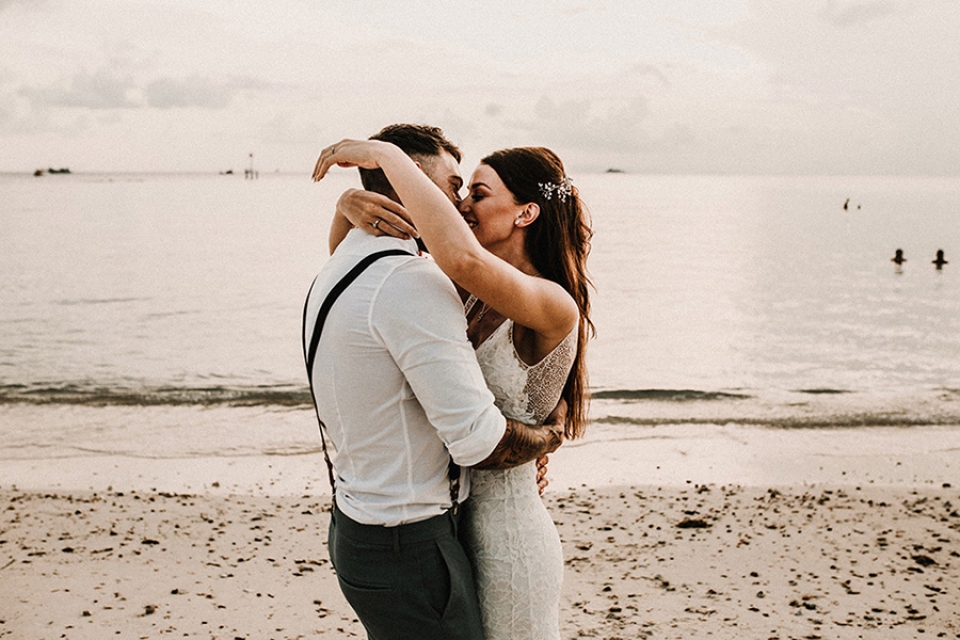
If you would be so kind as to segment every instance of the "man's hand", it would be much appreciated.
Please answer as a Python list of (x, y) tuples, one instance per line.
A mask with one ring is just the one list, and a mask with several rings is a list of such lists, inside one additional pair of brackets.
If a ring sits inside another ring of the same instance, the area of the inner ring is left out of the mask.
[(485, 459), (473, 467), (480, 469), (504, 469), (518, 466), (554, 451), (562, 444), (564, 436), (563, 425), (549, 422), (542, 425), (528, 425), (508, 419), (505, 434), (492, 453)]
[(545, 421), (546, 424), (550, 424), (559, 425), (561, 429), (564, 428), (566, 420), (568, 405), (564, 398), (561, 397), (555, 409), (550, 413)]

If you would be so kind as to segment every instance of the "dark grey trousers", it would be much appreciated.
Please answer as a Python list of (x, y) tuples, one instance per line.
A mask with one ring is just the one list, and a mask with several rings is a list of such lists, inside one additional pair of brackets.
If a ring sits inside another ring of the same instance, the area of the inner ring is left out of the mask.
[(331, 518), (328, 539), (330, 555), (342, 592), (364, 626), (370, 640), (483, 640), (481, 619), (471, 566), (457, 535), (456, 516), (448, 512), (425, 521), (394, 527), (363, 525), (350, 519), (334, 506)]

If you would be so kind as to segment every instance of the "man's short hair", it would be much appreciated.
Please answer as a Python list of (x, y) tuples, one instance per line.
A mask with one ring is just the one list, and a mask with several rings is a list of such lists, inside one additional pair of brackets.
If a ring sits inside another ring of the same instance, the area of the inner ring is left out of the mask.
[[(388, 126), (368, 139), (393, 143), (413, 159), (422, 163), (431, 158), (439, 156), (444, 151), (450, 153), (459, 164), (462, 156), (459, 148), (447, 139), (440, 128), (426, 125), (394, 124)], [(395, 191), (381, 169), (360, 169), (360, 176), (364, 189), (382, 194), (396, 199)]]

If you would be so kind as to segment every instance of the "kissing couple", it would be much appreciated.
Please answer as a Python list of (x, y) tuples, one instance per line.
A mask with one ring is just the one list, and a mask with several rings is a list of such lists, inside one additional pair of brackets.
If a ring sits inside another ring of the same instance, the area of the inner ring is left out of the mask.
[[(304, 351), (334, 496), (328, 537), (329, 553), (341, 589), (372, 640), (400, 639), (527, 640), (559, 639), (559, 603), (564, 563), (559, 535), (539, 495), (546, 481), (537, 471), (564, 439), (581, 437), (586, 423), (587, 381), (585, 346), (592, 329), (586, 264), (592, 231), (585, 208), (556, 154), (543, 147), (507, 148), (483, 158), (461, 198), (460, 152), (436, 126), (390, 125), (368, 140), (344, 140), (322, 150), (312, 178), (319, 182), (334, 165), (359, 168), (364, 190), (350, 190), (340, 198), (330, 232), (331, 256), (315, 280), (304, 306)], [(429, 250), (430, 260), (418, 249), (420, 241)]]

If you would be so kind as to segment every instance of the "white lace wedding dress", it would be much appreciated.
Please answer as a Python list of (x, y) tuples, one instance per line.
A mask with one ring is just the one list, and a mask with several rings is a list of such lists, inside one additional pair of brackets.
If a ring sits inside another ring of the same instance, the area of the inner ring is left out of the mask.
[[(486, 640), (559, 640), (559, 604), (563, 573), (563, 558), (559, 535), (538, 493), (535, 461), (507, 470), (472, 470), (471, 495), (464, 508), (465, 544), (474, 567)], [(542, 361), (530, 367), (520, 359), (513, 345), (513, 321), (506, 320), (478, 346), (476, 353), (488, 386), (494, 394), (497, 406), (505, 416), (526, 423), (541, 423), (556, 406), (576, 354), (577, 328)]]

